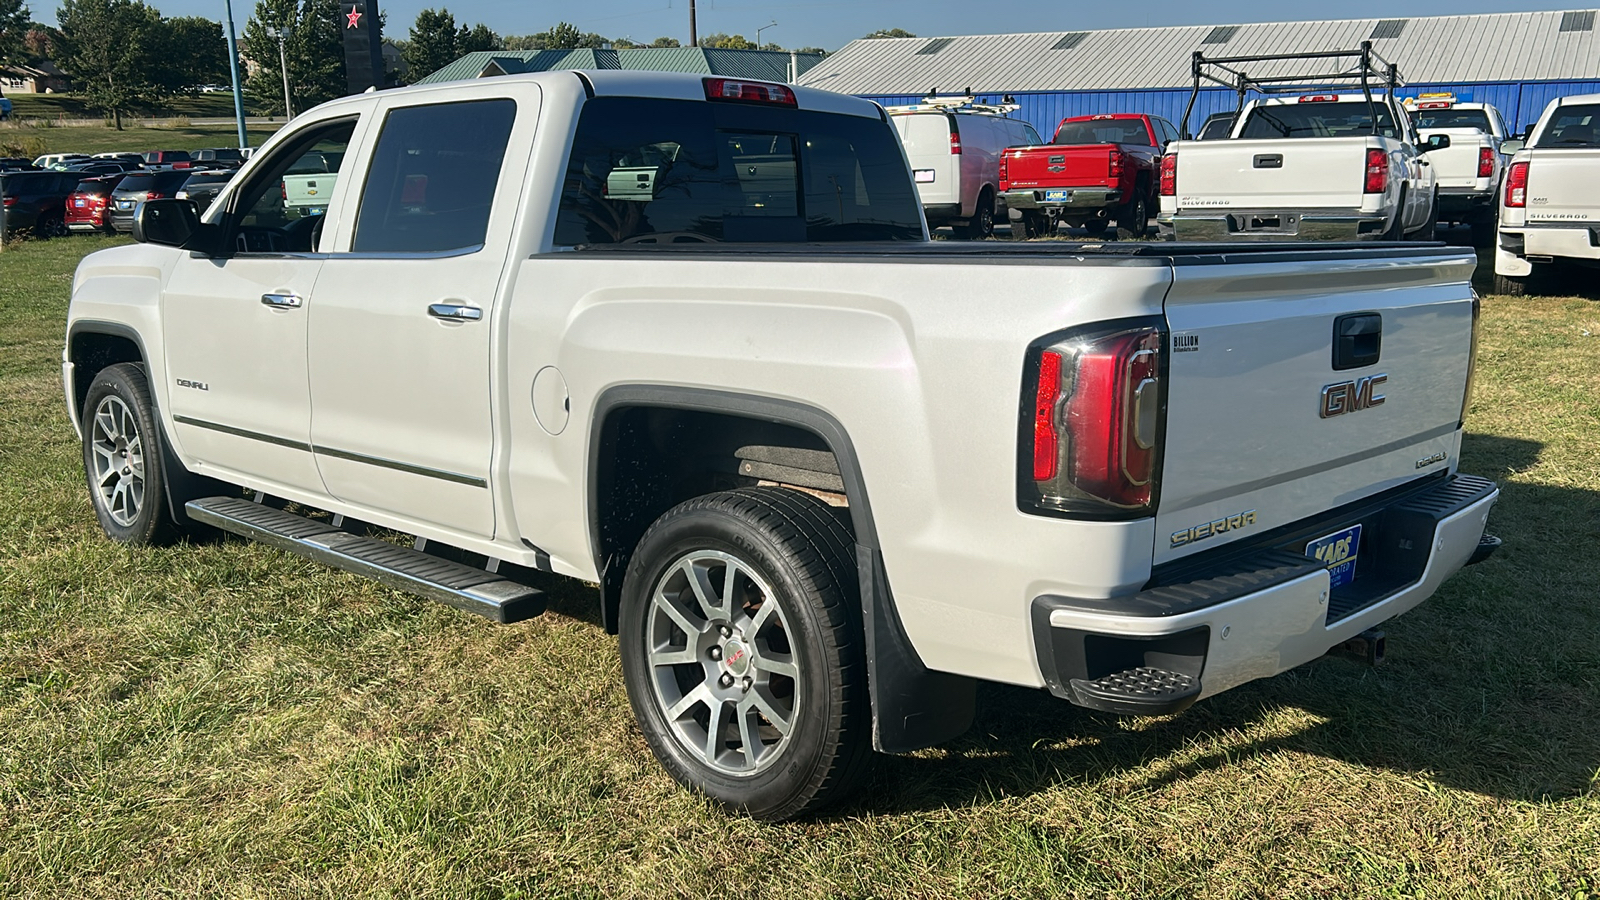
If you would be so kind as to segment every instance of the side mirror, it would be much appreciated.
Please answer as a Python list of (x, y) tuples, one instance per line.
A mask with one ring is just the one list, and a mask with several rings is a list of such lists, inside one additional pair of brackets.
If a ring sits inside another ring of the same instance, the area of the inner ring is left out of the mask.
[(1451, 140), (1449, 135), (1441, 134), (1435, 134), (1428, 137), (1426, 141), (1422, 152), (1426, 153), (1447, 148), (1451, 145)]
[(132, 234), (136, 241), (181, 248), (185, 247), (200, 228), (199, 215), (196, 204), (192, 201), (168, 198), (142, 201), (135, 212)]
[(1525, 141), (1521, 139), (1512, 139), (1502, 142), (1499, 148), (1500, 153), (1506, 155), (1512, 155), (1519, 151), (1525, 147)]

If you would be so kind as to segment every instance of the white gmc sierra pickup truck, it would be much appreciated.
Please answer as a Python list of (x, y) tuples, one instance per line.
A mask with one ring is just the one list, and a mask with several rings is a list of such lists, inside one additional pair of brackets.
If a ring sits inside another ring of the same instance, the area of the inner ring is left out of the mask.
[(1449, 147), (1431, 151), (1427, 156), (1438, 184), (1439, 221), (1470, 226), (1473, 247), (1488, 247), (1493, 243), (1504, 158), (1500, 147), (1510, 136), (1499, 109), (1487, 103), (1459, 102), (1449, 95), (1426, 94), (1407, 102), (1419, 137), (1425, 142), (1436, 134), (1450, 137)]
[(1568, 96), (1550, 102), (1529, 135), (1526, 145), (1517, 149), (1508, 166), (1501, 191), (1495, 262), (1496, 292), (1517, 295), (1540, 292), (1542, 277), (1558, 265), (1600, 268), (1600, 94)]
[[(1496, 486), (1456, 471), (1476, 326), (1471, 253), (1439, 248), (931, 243), (896, 131), (875, 103), (817, 90), (688, 75), (568, 71), (403, 89), (336, 100), (296, 118), (255, 155), (202, 219), (186, 201), (148, 200), (136, 215), (138, 244), (87, 256), (74, 278), (62, 375), (96, 513), (111, 539), (144, 544), (200, 523), (264, 541), (507, 622), (540, 613), (545, 572), (595, 581), (643, 736), (675, 778), (730, 806), (767, 819), (798, 815), (847, 794), (872, 754), (932, 746), (969, 726), (978, 679), (1041, 687), (1086, 708), (1155, 715), (1303, 663), (1417, 604), (1497, 542), (1483, 534)], [(311, 149), (343, 154), (325, 216), (285, 217), (281, 174)]]

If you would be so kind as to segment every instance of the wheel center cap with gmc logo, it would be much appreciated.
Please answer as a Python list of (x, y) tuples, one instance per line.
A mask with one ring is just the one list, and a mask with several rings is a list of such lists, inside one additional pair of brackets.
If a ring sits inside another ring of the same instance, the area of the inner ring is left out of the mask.
[(736, 676), (742, 676), (749, 671), (751, 662), (750, 649), (737, 640), (729, 640), (722, 646), (722, 662), (727, 671)]

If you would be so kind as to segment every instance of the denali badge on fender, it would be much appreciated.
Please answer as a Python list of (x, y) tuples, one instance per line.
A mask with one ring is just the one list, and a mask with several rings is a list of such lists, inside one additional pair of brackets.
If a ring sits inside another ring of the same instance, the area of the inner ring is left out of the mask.
[(1319, 417), (1329, 418), (1365, 409), (1383, 404), (1386, 398), (1376, 390), (1387, 382), (1388, 374), (1379, 374), (1350, 381), (1327, 385), (1322, 389)]

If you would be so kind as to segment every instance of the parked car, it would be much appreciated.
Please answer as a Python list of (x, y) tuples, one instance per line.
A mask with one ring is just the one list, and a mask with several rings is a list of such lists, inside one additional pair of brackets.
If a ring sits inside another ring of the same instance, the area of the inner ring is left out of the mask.
[(3, 206), (7, 234), (27, 230), (42, 239), (66, 234), (65, 217), (65, 204), (67, 196), (75, 189), (80, 179), (77, 174), (47, 171), (0, 173), (0, 202)]
[(31, 161), (24, 158), (14, 157), (0, 157), (0, 172), (13, 171), (41, 171), (40, 167), (34, 165)]
[(1139, 114), (1105, 114), (1063, 118), (1050, 145), (1007, 148), (999, 164), (1002, 197), (1031, 233), (1051, 233), (1059, 223), (1084, 227), (1092, 234), (1103, 233), (1114, 218), (1123, 237), (1143, 237), (1155, 205), (1158, 161), (1166, 144), (1179, 138), (1176, 128), (1163, 118)]
[(1547, 105), (1523, 147), (1508, 141), (1507, 148), (1516, 150), (1507, 168), (1500, 197), (1495, 264), (1496, 292), (1517, 295), (1540, 292), (1544, 277), (1560, 267), (1600, 267), (1600, 93), (1559, 98)]
[(235, 170), (209, 170), (196, 172), (189, 177), (178, 190), (175, 195), (178, 199), (186, 199), (194, 201), (200, 213), (204, 214), (216, 197), (228, 184), (236, 174)]
[(1226, 111), (1213, 114), (1207, 117), (1199, 132), (1193, 138), (1200, 141), (1226, 139), (1231, 136), (1236, 118), (1236, 111)]
[(888, 107), (891, 122), (895, 125), (912, 167), (916, 186), (930, 227), (950, 226), (959, 238), (988, 238), (1005, 207), (997, 205), (999, 159), (1007, 146), (1039, 141), (1037, 132), (1029, 122), (1007, 117), (1018, 108), (1015, 104), (979, 104), (970, 96), (938, 98), (932, 96), (915, 105)]
[(1436, 135), (1448, 135), (1450, 146), (1430, 152), (1428, 156), (1438, 184), (1439, 221), (1470, 226), (1473, 246), (1486, 247), (1492, 244), (1495, 232), (1499, 190), (1504, 164), (1501, 146), (1511, 136), (1498, 109), (1488, 103), (1458, 102), (1449, 94), (1426, 94), (1406, 102), (1419, 136), (1424, 142)]
[[(1252, 89), (1265, 95), (1244, 104), (1229, 140), (1181, 141), (1170, 145), (1161, 165), (1159, 226), (1164, 237), (1182, 240), (1434, 240), (1437, 221), (1437, 178), (1427, 154), (1450, 146), (1451, 137), (1440, 133), (1423, 142), (1392, 91), (1401, 85), (1394, 71), (1366, 45), (1355, 51), (1333, 51), (1303, 57), (1317, 92), (1292, 96), (1293, 74), (1282, 74), (1286, 62), (1300, 57), (1233, 57), (1220, 64), (1195, 55), (1195, 96), (1208, 66), (1220, 67), (1215, 77), (1242, 83), (1240, 98)], [(1341, 94), (1328, 92), (1329, 77), (1367, 85), (1369, 93)], [(1274, 74), (1261, 82), (1252, 80), (1246, 68), (1261, 62)], [(1350, 66), (1342, 76), (1325, 76), (1326, 65), (1348, 59)]]
[(161, 171), (179, 169), (188, 169), (194, 167), (192, 159), (188, 151), (178, 150), (145, 151), (141, 156), (144, 167), (152, 171)]
[(75, 232), (92, 232), (109, 233), (114, 231), (111, 221), (111, 196), (117, 186), (126, 176), (119, 174), (88, 178), (81, 181), (65, 201), (65, 223), (68, 230)]
[(209, 148), (193, 151), (191, 155), (193, 163), (197, 166), (203, 166), (210, 169), (231, 168), (240, 168), (245, 161), (245, 157), (239, 148)]
[(90, 177), (114, 174), (120, 174), (140, 167), (118, 161), (109, 161), (105, 160), (97, 161), (91, 161), (75, 163), (63, 166), (60, 171), (77, 173), (86, 177)]
[[(1031, 687), (1105, 713), (1157, 715), (1300, 665), (1426, 600), (1451, 574), (1495, 549), (1483, 530), (1498, 488), (1457, 471), (1476, 322), (1472, 251), (1432, 245), (1361, 249), (992, 244), (931, 242), (896, 130), (871, 101), (803, 87), (673, 72), (551, 71), (354, 95), (306, 111), (283, 128), (203, 222), (187, 200), (147, 200), (132, 243), (86, 256), (71, 283), (62, 375), (95, 516), (110, 540), (145, 545), (201, 521), (507, 622), (540, 613), (552, 573), (598, 582), (596, 619), (619, 633), (620, 672), (642, 737), (675, 779), (742, 813), (769, 820), (807, 814), (858, 793), (874, 749), (904, 753), (951, 739), (971, 724), (980, 681)], [(344, 144), (376, 117), (342, 165), (363, 190), (338, 192), (319, 243), (313, 216), (274, 226), (281, 175), (314, 142)], [(299, 514), (313, 509), (418, 538), (403, 545)], [(1493, 663), (1464, 657), (1432, 677), (1472, 680)]]
[(315, 150), (303, 154), (282, 177), (282, 194), (284, 214), (290, 217), (321, 215), (325, 212), (338, 181), (338, 171), (344, 155), (340, 152)]
[(143, 167), (143, 158), (141, 154), (124, 152), (104, 152), (95, 154), (90, 158), (95, 161), (116, 161), (123, 162), (134, 168)]
[(132, 231), (134, 214), (139, 203), (146, 200), (174, 197), (191, 174), (186, 171), (139, 171), (128, 173), (111, 194), (111, 224), (117, 232), (127, 233)]
[(32, 161), (35, 166), (45, 169), (59, 170), (67, 165), (88, 161), (90, 157), (84, 154), (73, 153), (43, 154)]

